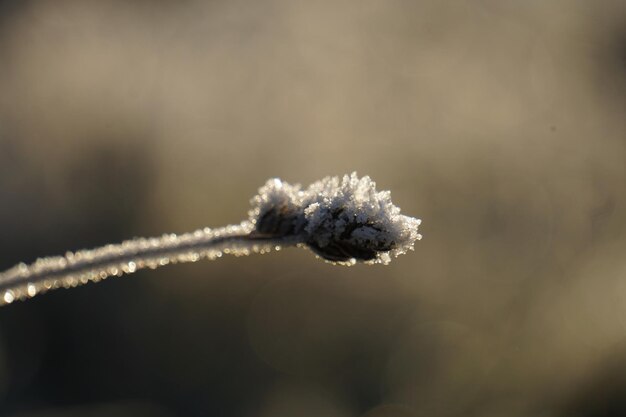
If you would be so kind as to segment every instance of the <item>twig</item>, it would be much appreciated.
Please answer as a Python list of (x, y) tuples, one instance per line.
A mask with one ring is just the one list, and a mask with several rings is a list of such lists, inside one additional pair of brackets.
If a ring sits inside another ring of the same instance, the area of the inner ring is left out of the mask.
[(377, 192), (373, 181), (367, 176), (360, 179), (354, 173), (342, 178), (328, 177), (302, 190), (299, 185), (291, 185), (276, 179), (269, 180), (252, 200), (252, 209), (249, 213), (249, 219), (240, 224), (217, 229), (204, 229), (180, 235), (168, 234), (158, 238), (138, 238), (114, 245), (107, 245), (96, 249), (68, 252), (65, 256), (41, 258), (30, 265), (22, 263), (0, 274), (0, 305), (10, 303), (17, 299), (26, 299), (55, 288), (71, 288), (91, 281), (97, 282), (111, 276), (120, 276), (145, 268), (155, 268), (172, 263), (197, 261), (204, 258), (215, 259), (225, 254), (240, 256), (252, 253), (262, 253), (288, 246), (301, 246), (309, 248), (320, 257), (335, 264), (352, 265), (358, 262), (387, 264), (392, 258), (413, 249), (414, 241), (422, 238), (417, 229), (421, 220), (401, 215), (399, 208), (391, 203), (389, 192)]

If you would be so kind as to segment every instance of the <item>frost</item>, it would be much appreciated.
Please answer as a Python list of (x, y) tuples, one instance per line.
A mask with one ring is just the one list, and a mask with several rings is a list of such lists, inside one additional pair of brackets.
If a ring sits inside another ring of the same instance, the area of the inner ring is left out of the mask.
[(397, 256), (413, 248), (414, 242), (422, 237), (417, 231), (421, 220), (399, 214), (401, 210), (391, 203), (389, 191), (377, 192), (373, 181), (367, 176), (360, 178), (354, 173), (341, 178), (328, 177), (311, 185), (304, 191), (299, 185), (291, 185), (278, 179), (269, 180), (252, 200), (248, 219), (240, 224), (216, 229), (206, 228), (182, 235), (168, 234), (154, 238), (138, 238), (94, 249), (67, 253), (63, 256), (41, 258), (29, 265), (21, 263), (0, 274), (0, 305), (29, 298), (56, 288), (69, 288), (90, 282), (97, 282), (109, 277), (132, 273), (145, 268), (153, 269), (170, 264), (220, 258), (224, 254), (243, 256), (252, 253), (265, 253), (288, 246), (306, 246), (323, 259), (335, 263), (350, 265), (359, 262), (388, 264), (392, 256)]
[(390, 192), (386, 191), (377, 192), (375, 183), (367, 176), (359, 178), (356, 173), (342, 177), (328, 177), (314, 183), (303, 191), (299, 185), (289, 185), (277, 179), (268, 181), (253, 200), (254, 208), (250, 213), (259, 233), (276, 233), (282, 237), (287, 233), (300, 235), (303, 242), (312, 250), (321, 257), (332, 262), (352, 264), (354, 260), (370, 263), (389, 263), (390, 256), (397, 256), (413, 249), (414, 242), (422, 238), (417, 229), (421, 220), (400, 214), (400, 209), (391, 202)]
[(252, 208), (249, 213), (250, 222), (254, 224), (257, 234), (278, 237), (295, 236), (299, 235), (304, 224), (301, 201), (302, 193), (298, 184), (292, 185), (283, 182), (279, 179), (272, 179), (267, 181), (265, 185), (259, 189), (258, 194), (251, 200)]

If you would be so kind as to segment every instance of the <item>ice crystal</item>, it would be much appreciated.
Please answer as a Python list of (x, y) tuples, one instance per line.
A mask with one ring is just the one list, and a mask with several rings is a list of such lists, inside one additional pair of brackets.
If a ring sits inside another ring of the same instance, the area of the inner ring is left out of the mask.
[(221, 257), (223, 253), (239, 256), (255, 253), (265, 253), (286, 246), (306, 246), (323, 259), (335, 263), (350, 265), (358, 262), (387, 264), (391, 258), (412, 250), (415, 241), (421, 239), (418, 229), (421, 220), (400, 214), (400, 209), (391, 203), (389, 191), (376, 192), (374, 182), (367, 176), (360, 178), (354, 173), (341, 178), (329, 177), (314, 183), (304, 190), (298, 185), (291, 185), (278, 179), (270, 179), (253, 199), (249, 219), (240, 224), (214, 229), (207, 228), (181, 235), (167, 234), (157, 238), (138, 238), (114, 245), (68, 253), (64, 256), (42, 258), (29, 265), (22, 263), (0, 274), (0, 305), (10, 303), (17, 299), (26, 299), (55, 288), (70, 288), (92, 281), (97, 282), (111, 276), (120, 276), (145, 268), (155, 268), (172, 263), (197, 261), (204, 258), (213, 259)]

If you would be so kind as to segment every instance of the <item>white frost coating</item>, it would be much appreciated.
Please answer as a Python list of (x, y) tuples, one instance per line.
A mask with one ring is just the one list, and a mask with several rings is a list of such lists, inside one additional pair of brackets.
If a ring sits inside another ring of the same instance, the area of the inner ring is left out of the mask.
[(354, 173), (341, 178), (328, 177), (311, 185), (304, 191), (299, 185), (290, 185), (278, 179), (270, 179), (253, 199), (249, 219), (240, 224), (212, 230), (208, 228), (181, 235), (167, 234), (157, 238), (138, 238), (114, 245), (107, 245), (97, 249), (69, 252), (64, 256), (42, 258), (29, 265), (22, 263), (0, 274), (0, 305), (10, 303), (18, 299), (26, 299), (55, 288), (70, 288), (92, 281), (96, 282), (109, 277), (132, 273), (143, 268), (155, 268), (172, 263), (197, 261), (204, 258), (215, 259), (225, 254), (240, 256), (252, 253), (265, 253), (283, 246), (305, 246), (327, 261), (340, 264), (351, 265), (357, 262), (388, 264), (391, 256), (397, 256), (413, 249), (414, 242), (422, 238), (417, 229), (421, 220), (399, 214), (401, 210), (391, 203), (389, 191), (377, 192), (373, 181), (368, 176), (359, 179)]
[(342, 177), (328, 177), (314, 183), (304, 190), (298, 185), (290, 185), (277, 179), (269, 180), (252, 201), (254, 207), (250, 214), (253, 222), (257, 223), (257, 228), (273, 231), (279, 228), (281, 233), (297, 234), (302, 236), (303, 243), (324, 259), (341, 264), (352, 264), (359, 260), (368, 263), (388, 263), (391, 256), (397, 256), (413, 249), (414, 242), (422, 238), (417, 229), (421, 220), (402, 215), (399, 208), (392, 203), (388, 191), (376, 192), (375, 183), (367, 176), (359, 179), (356, 173)]
[(422, 238), (417, 229), (421, 220), (399, 214), (401, 209), (391, 202), (389, 191), (376, 192), (375, 183), (367, 175), (359, 179), (355, 173), (343, 177), (341, 181), (336, 177), (328, 177), (311, 185), (307, 191), (305, 215), (307, 220), (306, 230), (321, 247), (341, 239), (358, 248), (366, 248), (377, 252), (371, 262), (389, 263), (389, 255), (397, 256), (413, 249), (414, 242)]

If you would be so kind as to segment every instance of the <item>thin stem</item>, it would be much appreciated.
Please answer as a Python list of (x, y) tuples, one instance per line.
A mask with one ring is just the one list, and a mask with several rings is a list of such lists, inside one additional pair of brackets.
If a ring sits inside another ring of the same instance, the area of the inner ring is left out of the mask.
[(41, 258), (30, 265), (20, 264), (0, 274), (0, 305), (10, 303), (17, 299), (25, 299), (54, 288), (65, 287), (74, 287), (92, 281), (99, 281), (113, 275), (118, 276), (132, 273), (143, 268), (154, 269), (171, 263), (194, 262), (203, 258), (214, 259), (221, 257), (223, 253), (238, 256), (247, 255), (253, 252), (265, 253), (276, 247), (294, 245), (298, 243), (294, 237), (279, 238), (254, 232), (249, 222), (238, 225), (212, 230), (208, 228), (180, 235), (168, 234), (158, 238), (138, 238), (114, 245), (107, 245), (96, 249), (68, 252), (65, 256)]
[(291, 185), (278, 179), (268, 180), (253, 199), (248, 221), (214, 230), (208, 228), (180, 235), (164, 235), (158, 238), (139, 238), (94, 249), (68, 253), (64, 256), (41, 258), (30, 265), (22, 263), (0, 274), (0, 305), (10, 303), (17, 299), (25, 299), (54, 288), (73, 287), (92, 281), (96, 282), (111, 276), (120, 276), (144, 268), (156, 268), (170, 263), (194, 262), (203, 258), (214, 259), (224, 254), (247, 255), (254, 252), (263, 253), (282, 246), (300, 246), (309, 248), (319, 257), (330, 263), (343, 265), (389, 263), (392, 256), (398, 256), (412, 250), (415, 241), (421, 239), (418, 229), (421, 220), (399, 214), (401, 210), (391, 202), (390, 192), (376, 192), (375, 183), (367, 176), (360, 178), (353, 173), (342, 177), (328, 177), (312, 184), (304, 191), (299, 185)]

